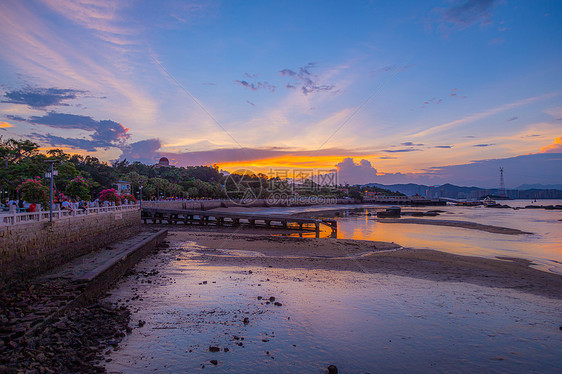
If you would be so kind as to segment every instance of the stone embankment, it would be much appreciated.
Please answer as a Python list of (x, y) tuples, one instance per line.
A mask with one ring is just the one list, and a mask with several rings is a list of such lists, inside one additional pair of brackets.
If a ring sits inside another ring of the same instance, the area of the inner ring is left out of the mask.
[(58, 219), (52, 223), (46, 222), (29, 222), (22, 224), (0, 227), (0, 283), (8, 282), (16, 278), (28, 278), (46, 270), (65, 263), (72, 259), (103, 247), (117, 240), (125, 239), (138, 233), (141, 228), (141, 218), (140, 209), (122, 211), (72, 217)]
[(0, 372), (35, 372), (39, 373), (72, 372), (88, 372), (105, 371), (99, 365), (108, 351), (116, 347), (119, 341), (128, 333), (132, 331), (129, 325), (130, 315), (128, 309), (97, 303), (96, 298), (103, 295), (124, 274), (144, 256), (157, 248), (166, 237), (167, 230), (145, 231), (129, 239), (117, 242), (96, 251), (91, 252), (40, 276), (24, 280), (17, 280), (0, 286)]

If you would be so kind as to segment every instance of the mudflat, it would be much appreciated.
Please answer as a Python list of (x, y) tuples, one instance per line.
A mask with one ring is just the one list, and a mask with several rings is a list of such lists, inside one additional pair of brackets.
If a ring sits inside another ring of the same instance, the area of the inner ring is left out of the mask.
[(193, 242), (201, 246), (198, 252), (202, 254), (201, 259), (215, 266), (246, 265), (281, 268), (290, 268), (340, 270), (373, 273), (384, 273), (443, 282), (466, 282), (489, 287), (511, 289), (562, 300), (562, 275), (545, 272), (531, 268), (532, 262), (523, 259), (511, 258), (491, 259), (451, 254), (433, 250), (401, 248), (398, 244), (374, 241), (348, 240), (328, 238), (301, 238), (263, 235), (252, 233), (232, 233), (174, 230), (169, 233), (169, 241), (174, 242)]

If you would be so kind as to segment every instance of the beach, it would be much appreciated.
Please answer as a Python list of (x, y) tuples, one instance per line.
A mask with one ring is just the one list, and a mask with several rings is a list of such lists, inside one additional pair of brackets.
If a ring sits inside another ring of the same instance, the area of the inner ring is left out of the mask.
[(214, 230), (174, 228), (168, 234), (169, 247), (142, 261), (131, 275), (118, 284), (106, 301), (131, 309), (131, 324), (136, 327), (123, 341), (119, 349), (109, 353), (105, 366), (109, 372), (193, 371), (213, 369), (219, 372), (323, 372), (331, 363), (344, 372), (374, 372), (378, 370), (398, 370), (439, 372), (448, 370), (500, 372), (519, 370), (553, 370), (560, 365), (556, 347), (559, 342), (559, 304), (562, 297), (562, 276), (530, 268), (529, 261), (513, 258), (491, 259), (459, 255), (424, 249), (408, 249), (394, 243), (360, 240), (271, 236), (261, 230), (232, 230), (224, 232)]

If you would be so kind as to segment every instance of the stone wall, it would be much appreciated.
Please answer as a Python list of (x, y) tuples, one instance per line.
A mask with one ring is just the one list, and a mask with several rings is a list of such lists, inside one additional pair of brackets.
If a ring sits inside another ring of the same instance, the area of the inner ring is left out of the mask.
[(0, 227), (0, 281), (4, 282), (14, 278), (19, 278), (37, 274), (94, 250), (101, 248), (115, 241), (129, 237), (139, 232), (141, 227), (141, 219), (140, 210), (129, 210), (127, 211), (111, 212), (64, 218), (54, 221), (52, 225), (48, 222), (38, 222)]

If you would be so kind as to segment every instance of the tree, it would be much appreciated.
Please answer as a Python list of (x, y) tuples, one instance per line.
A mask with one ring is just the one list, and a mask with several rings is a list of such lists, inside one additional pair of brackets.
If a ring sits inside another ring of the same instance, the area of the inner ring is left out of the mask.
[(71, 197), (76, 199), (85, 200), (90, 200), (90, 190), (86, 181), (82, 176), (78, 176), (71, 180), (68, 185), (66, 189), (66, 194)]
[(111, 188), (112, 189), (106, 189), (100, 192), (99, 199), (100, 202), (104, 202), (106, 201), (115, 203), (115, 205), (120, 205), (121, 200), (115, 189)]
[(48, 188), (42, 184), (38, 178), (36, 179), (28, 179), (18, 186), (17, 190), (21, 195), (22, 199), (28, 202), (37, 204), (48, 205), (47, 200)]

